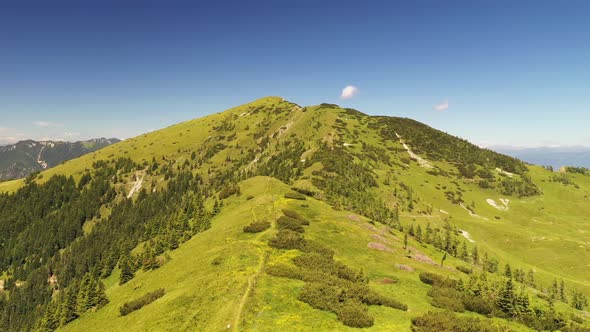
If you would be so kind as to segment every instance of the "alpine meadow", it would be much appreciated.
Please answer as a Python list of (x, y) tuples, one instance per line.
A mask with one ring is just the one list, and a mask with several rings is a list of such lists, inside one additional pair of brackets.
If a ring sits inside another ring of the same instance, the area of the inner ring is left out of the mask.
[(1, 329), (5, 331), (224, 331), (304, 331), (365, 329), (372, 331), (589, 331), (588, 298), (590, 291), (590, 222), (590, 171), (571, 167), (557, 173), (487, 150), (408, 118), (373, 116), (332, 104), (303, 107), (278, 97), (268, 97), (221, 112), (128, 139), (21, 180), (0, 183), (1, 266), (4, 291), (0, 301)]

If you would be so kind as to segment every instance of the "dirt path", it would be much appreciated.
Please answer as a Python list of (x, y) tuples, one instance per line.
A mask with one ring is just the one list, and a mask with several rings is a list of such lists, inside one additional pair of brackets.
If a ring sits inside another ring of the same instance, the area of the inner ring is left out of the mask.
[[(258, 234), (251, 242), (255, 245), (259, 246), (260, 255), (256, 270), (254, 274), (248, 278), (247, 287), (241, 299), (232, 325), (227, 327), (233, 331), (240, 331), (240, 325), (242, 316), (248, 300), (255, 288), (258, 279), (260, 275), (264, 270), (269, 254), (270, 248), (264, 243), (260, 242), (260, 238), (275, 228), (275, 222), (271, 220), (271, 227), (265, 231)], [(271, 185), (271, 181), (269, 177), (263, 196), (267, 195)], [(274, 213), (275, 207), (275, 201), (274, 196), (270, 198), (272, 203), (270, 210), (271, 214)], [(252, 213), (255, 222), (258, 220), (253, 208)]]
[(433, 168), (432, 164), (418, 155), (413, 152), (410, 148), (402, 139), (400, 135), (396, 133), (396, 135), (400, 141), (400, 142), (406, 150), (410, 156), (412, 158), (416, 160), (420, 165), (421, 166), (425, 168)]
[(141, 189), (143, 183), (144, 177), (144, 175), (142, 175), (140, 179), (139, 177), (134, 184), (127, 197), (128, 198), (134, 197), (132, 196)]

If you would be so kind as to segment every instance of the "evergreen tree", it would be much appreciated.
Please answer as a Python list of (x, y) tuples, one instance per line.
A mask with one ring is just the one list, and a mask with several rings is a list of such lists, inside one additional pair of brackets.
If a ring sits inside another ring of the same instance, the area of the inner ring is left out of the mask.
[(474, 266), (475, 265), (479, 265), (479, 255), (478, 251), (477, 246), (474, 246), (471, 256), (473, 261)]
[(508, 279), (505, 284), (504, 287), (498, 295), (497, 304), (498, 307), (501, 311), (510, 316), (514, 316), (515, 312), (515, 296), (514, 292), (512, 279)]
[(126, 256), (122, 257), (119, 265), (121, 270), (120, 279), (119, 284), (122, 285), (129, 281), (130, 280), (134, 277), (134, 271), (131, 260), (130, 256), (127, 254)]
[(507, 263), (505, 267), (504, 274), (504, 276), (508, 278), (512, 278), (512, 274), (510, 265)]
[(528, 285), (534, 288), (536, 288), (535, 275), (534, 271), (531, 269), (530, 269), (527, 274), (527, 280), (526, 280)]
[(406, 233), (404, 233), (404, 249), (407, 249), (408, 245), (408, 234)]
[(564, 303), (568, 303), (566, 292), (566, 288), (565, 285), (564, 280), (561, 280), (559, 288), (559, 294), (560, 300)]

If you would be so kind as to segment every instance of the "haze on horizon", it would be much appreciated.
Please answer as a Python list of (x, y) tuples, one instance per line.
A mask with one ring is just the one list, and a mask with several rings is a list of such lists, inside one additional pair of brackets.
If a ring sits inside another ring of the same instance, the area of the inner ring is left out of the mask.
[(82, 140), (94, 137), (130, 137), (179, 122), (219, 111), (268, 95), (277, 95), (304, 106), (327, 102), (357, 109), (365, 113), (408, 117), (469, 140), (481, 146), (589, 146), (590, 138), (586, 127), (590, 122), (588, 84), (590, 73), (590, 31), (587, 16), (590, 6), (585, 0), (555, 3), (531, 1), (496, 1), (492, 3), (465, 1), (442, 2), (433, 0), (416, 3), (369, 3), (325, 1), (320, 4), (313, 1), (200, 4), (183, 1), (134, 3), (107, 0), (86, 5), (71, 1), (39, 2), (33, 1), (14, 5), (0, 4), (0, 73), (0, 145), (24, 139)]

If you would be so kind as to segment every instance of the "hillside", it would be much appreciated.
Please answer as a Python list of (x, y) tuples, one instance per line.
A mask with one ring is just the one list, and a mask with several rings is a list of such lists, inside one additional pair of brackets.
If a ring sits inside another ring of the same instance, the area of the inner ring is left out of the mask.
[(590, 241), (590, 176), (582, 173), (555, 173), (473, 145), (408, 118), (374, 117), (330, 104), (303, 107), (276, 97), (267, 97), (229, 110), (132, 138), (41, 172), (35, 179), (0, 183), (0, 227), (0, 262), (6, 291), (0, 303), (3, 330), (136, 331), (154, 330), (261, 331), (292, 330), (346, 330), (364, 327), (369, 330), (422, 331), (452, 330), (453, 324), (479, 331), (541, 330), (586, 331), (590, 326), (585, 299), (590, 293)]
[(119, 142), (119, 140), (114, 138), (109, 139), (102, 138), (76, 142), (50, 141), (38, 141), (28, 140), (5, 146), (0, 146), (0, 181), (23, 178), (34, 172), (41, 171), (58, 165), (65, 161), (77, 158), (83, 155), (100, 149), (112, 144)]

